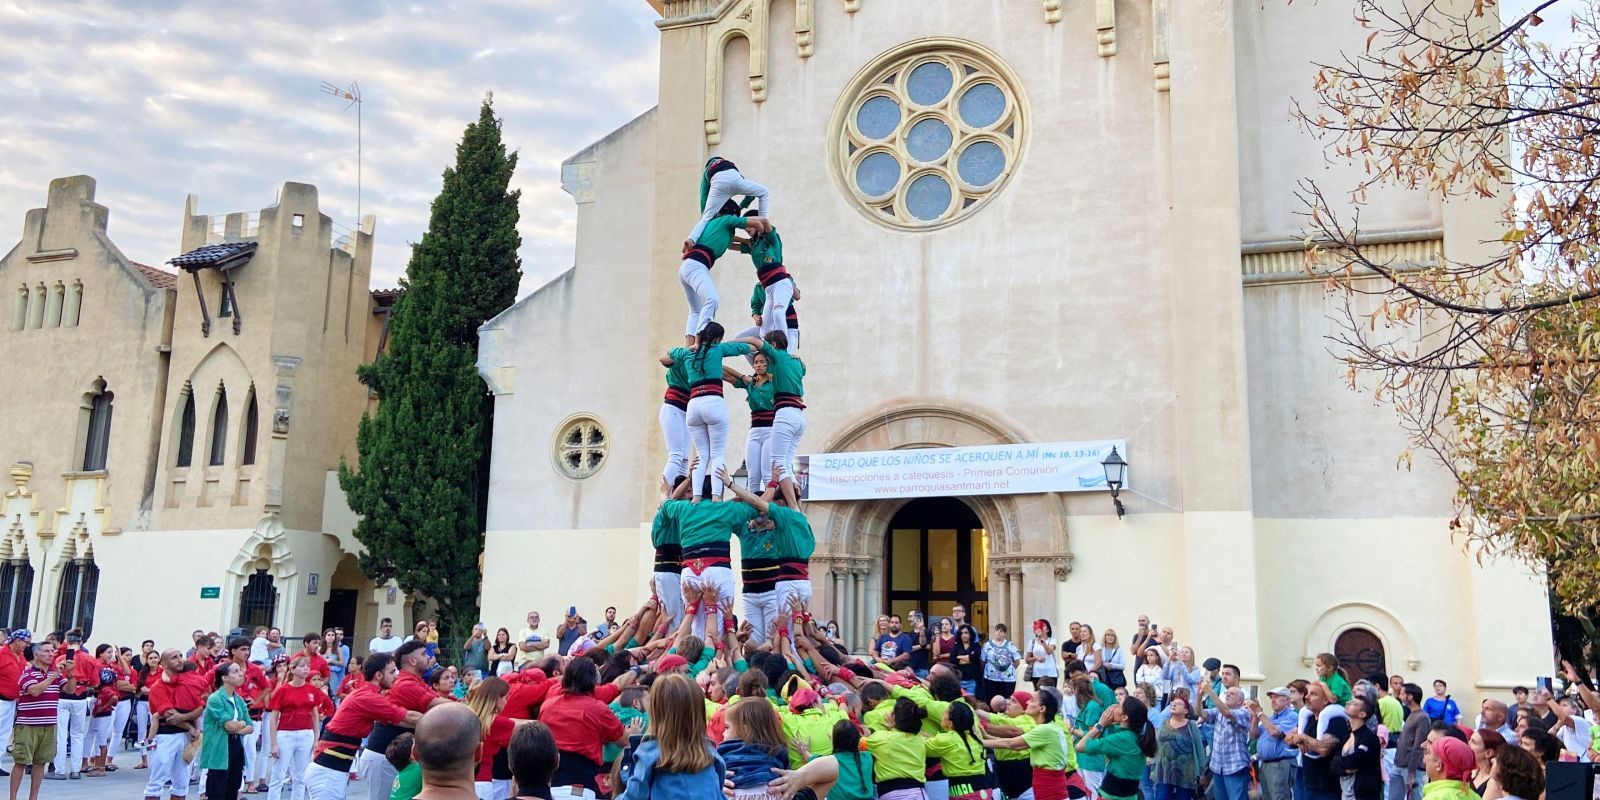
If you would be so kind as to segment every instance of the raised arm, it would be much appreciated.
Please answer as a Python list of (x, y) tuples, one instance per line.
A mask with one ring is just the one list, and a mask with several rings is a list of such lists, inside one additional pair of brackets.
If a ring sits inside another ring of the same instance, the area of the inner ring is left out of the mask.
[(719, 468), (717, 476), (727, 490), (731, 491), (740, 500), (752, 506), (762, 513), (767, 513), (769, 508), (769, 502), (761, 496), (753, 494), (731, 478), (725, 466)]
[(675, 361), (669, 353), (668, 355), (663, 355), (658, 359), (661, 366), (670, 368), (675, 365)]

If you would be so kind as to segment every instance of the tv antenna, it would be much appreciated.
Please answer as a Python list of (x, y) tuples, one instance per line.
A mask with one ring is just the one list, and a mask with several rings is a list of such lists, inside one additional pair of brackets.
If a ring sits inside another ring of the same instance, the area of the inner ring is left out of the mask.
[(346, 87), (341, 87), (324, 80), (321, 85), (321, 91), (338, 99), (348, 101), (343, 111), (347, 111), (353, 106), (357, 112), (357, 131), (358, 135), (357, 148), (357, 178), (358, 186), (356, 225), (360, 225), (362, 205), (362, 124), (361, 115), (362, 99), (359, 84), (353, 81)]

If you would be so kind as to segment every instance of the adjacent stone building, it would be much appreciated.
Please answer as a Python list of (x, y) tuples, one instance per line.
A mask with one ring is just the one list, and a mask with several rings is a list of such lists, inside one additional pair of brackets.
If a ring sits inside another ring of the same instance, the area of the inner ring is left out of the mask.
[(357, 568), (354, 523), (332, 472), (342, 457), (353, 459), (356, 424), (370, 401), (354, 370), (376, 355), (392, 297), (369, 293), (373, 223), (369, 216), (358, 230), (341, 230), (319, 208), (316, 187), (286, 182), (274, 204), (255, 212), (212, 217), (198, 213), (194, 195), (187, 200), (173, 259), (167, 269), (132, 263), (108, 237), (108, 208), (96, 202), (94, 179), (78, 176), (52, 181), (45, 207), (27, 212), (23, 238), (0, 262), (0, 284), (15, 295), (0, 331), (0, 366), (8, 390), (0, 400), (0, 463), (10, 470), (0, 514), (0, 625), (46, 630), (84, 626), (93, 641), (183, 643), (195, 627), (217, 631), (274, 623), (292, 637), (336, 623), (364, 643), (380, 614), (403, 611), (403, 598), (368, 581)]
[[(1464, 694), (1505, 689), (1549, 671), (1548, 607), (1542, 581), (1513, 563), (1478, 564), (1450, 538), (1451, 482), (1430, 465), (1396, 468), (1405, 441), (1390, 412), (1344, 386), (1341, 365), (1327, 353), (1330, 299), (1302, 274), (1295, 181), (1313, 176), (1335, 196), (1361, 179), (1355, 167), (1333, 164), (1288, 115), (1291, 96), (1306, 100), (1317, 62), (1363, 47), (1365, 35), (1345, 6), (1196, 0), (984, 3), (869, 0), (669, 0), (651, 3), (662, 16), (659, 105), (567, 161), (561, 180), (578, 205), (577, 265), (482, 327), (479, 367), (497, 397), (483, 598), (484, 618), (505, 625), (532, 610), (627, 608), (644, 600), (651, 563), (648, 534), (664, 452), (656, 420), (664, 381), (653, 359), (681, 340), (685, 301), (676, 277), (682, 241), (696, 217), (695, 190), (708, 155), (726, 156), (773, 191), (773, 214), (799, 287), (809, 425), (802, 454), (1125, 439), (1132, 478), (1123, 519), (1103, 493), (999, 494), (808, 503), (819, 544), (812, 572), (816, 611), (863, 649), (877, 614), (920, 607), (939, 615), (961, 600), (981, 623), (1084, 620), (1131, 636), (1136, 614), (1175, 628), (1181, 641), (1241, 665), (1252, 683), (1304, 676), (1315, 653), (1337, 650), (1359, 671), (1382, 667), (1422, 682), (1442, 676)], [(1492, 203), (1440, 203), (1421, 193), (1376, 191), (1361, 220), (1371, 248), (1404, 264), (1465, 256), (1495, 233)], [(743, 328), (754, 271), (733, 253), (713, 269), (728, 330)], [(731, 391), (730, 465), (739, 465), (748, 417)]]

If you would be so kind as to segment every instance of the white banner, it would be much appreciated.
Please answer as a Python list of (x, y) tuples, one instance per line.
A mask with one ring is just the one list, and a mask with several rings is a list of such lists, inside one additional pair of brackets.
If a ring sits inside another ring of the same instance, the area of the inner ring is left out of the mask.
[(1126, 459), (1126, 440), (1109, 441), (1003, 445), (803, 455), (797, 457), (797, 474), (803, 499), (824, 501), (883, 498), (1102, 491), (1107, 489), (1103, 462), (1114, 445)]

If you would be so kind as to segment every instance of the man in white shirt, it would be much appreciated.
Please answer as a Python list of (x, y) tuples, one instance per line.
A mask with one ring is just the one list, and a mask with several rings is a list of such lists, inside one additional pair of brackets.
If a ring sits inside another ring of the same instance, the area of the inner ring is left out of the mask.
[(399, 648), (404, 641), (399, 637), (393, 635), (393, 619), (385, 617), (380, 622), (379, 635), (369, 641), (369, 653), (392, 653)]
[(519, 631), (517, 641), (518, 652), (515, 662), (515, 667), (520, 670), (525, 664), (543, 658), (549, 646), (550, 642), (538, 631), (541, 619), (539, 612), (535, 611), (530, 611), (527, 616), (527, 626)]
[(1579, 714), (1575, 701), (1570, 696), (1564, 696), (1557, 702), (1551, 702), (1550, 707), (1559, 719), (1551, 731), (1561, 742), (1564, 750), (1576, 755), (1580, 762), (1590, 762), (1591, 742), (1591, 724)]

